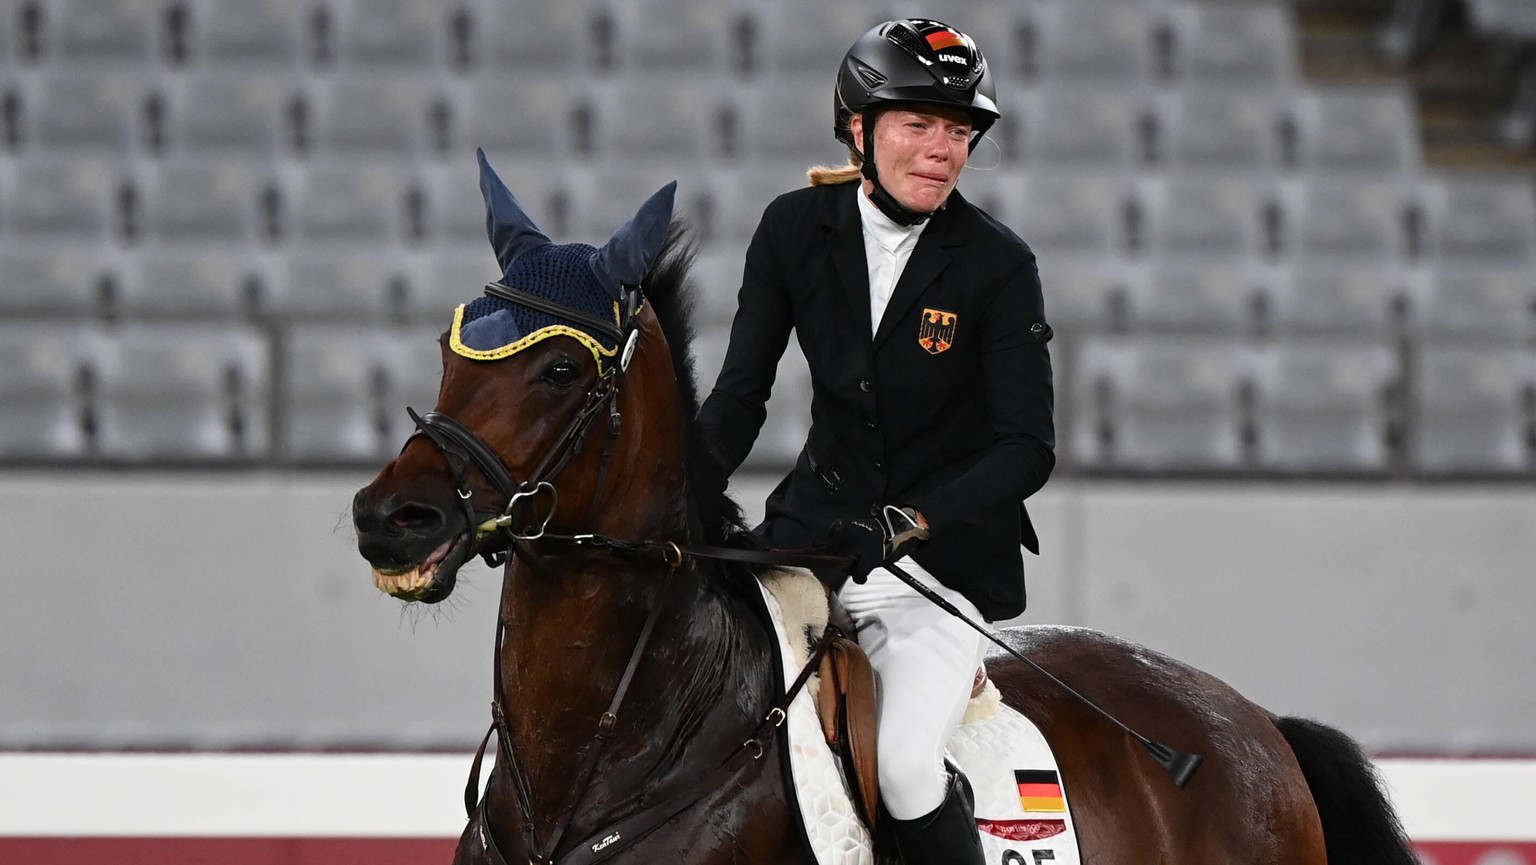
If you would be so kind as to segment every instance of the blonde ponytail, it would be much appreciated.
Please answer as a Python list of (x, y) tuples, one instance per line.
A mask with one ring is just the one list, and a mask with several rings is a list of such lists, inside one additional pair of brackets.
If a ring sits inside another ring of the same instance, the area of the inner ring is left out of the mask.
[(844, 184), (861, 180), (862, 159), (856, 151), (849, 150), (848, 164), (838, 167), (834, 167), (823, 165), (816, 165), (807, 170), (807, 175), (810, 185), (817, 186)]

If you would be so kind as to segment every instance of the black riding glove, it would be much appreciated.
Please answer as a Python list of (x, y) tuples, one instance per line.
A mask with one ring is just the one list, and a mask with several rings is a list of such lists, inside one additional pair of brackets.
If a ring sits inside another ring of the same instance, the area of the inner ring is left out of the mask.
[(888, 506), (884, 509), (882, 520), (867, 518), (835, 521), (830, 528), (826, 546), (829, 552), (852, 559), (846, 575), (858, 583), (865, 582), (871, 570), (905, 555), (928, 538), (929, 534), (926, 522), (918, 512), (911, 508)]
[(865, 582), (870, 571), (886, 562), (886, 540), (884, 532), (877, 522), (872, 519), (836, 520), (829, 529), (827, 548), (830, 553), (851, 559), (846, 576), (858, 583)]

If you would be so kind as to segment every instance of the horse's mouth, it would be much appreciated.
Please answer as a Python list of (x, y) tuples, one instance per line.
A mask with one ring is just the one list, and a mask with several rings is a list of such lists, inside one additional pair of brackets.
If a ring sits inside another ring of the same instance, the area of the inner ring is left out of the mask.
[(432, 604), (441, 601), (451, 593), (455, 585), (457, 572), (468, 558), (474, 545), (472, 536), (467, 533), (448, 538), (421, 562), (411, 568), (382, 570), (376, 567), (373, 571), (373, 582), (378, 589), (394, 597), (405, 601)]

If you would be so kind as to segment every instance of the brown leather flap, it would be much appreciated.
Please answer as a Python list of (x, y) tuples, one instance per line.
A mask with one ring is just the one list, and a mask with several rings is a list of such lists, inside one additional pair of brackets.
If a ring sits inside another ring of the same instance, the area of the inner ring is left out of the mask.
[(866, 654), (854, 641), (839, 636), (831, 643), (820, 668), (821, 682), (818, 699), (822, 728), (828, 745), (848, 759), (855, 771), (852, 780), (859, 789), (855, 791), (867, 823), (873, 828), (878, 803), (877, 714), (875, 675)]

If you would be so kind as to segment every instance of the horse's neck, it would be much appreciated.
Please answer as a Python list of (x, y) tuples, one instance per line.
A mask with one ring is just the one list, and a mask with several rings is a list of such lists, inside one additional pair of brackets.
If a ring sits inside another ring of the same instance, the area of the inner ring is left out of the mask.
[[(766, 628), (748, 613), (745, 600), (686, 568), (672, 575), (655, 629), (626, 694), (609, 741), (585, 789), (574, 824), (595, 831), (606, 821), (634, 812), (637, 800), (653, 801), (701, 779), (722, 762), (751, 731), (770, 700), (772, 678)], [(504, 703), (518, 763), (527, 780), (540, 838), (574, 804), (576, 777), (596, 739), (599, 720), (616, 691), (658, 591), (660, 575), (655, 568), (641, 569), (620, 559), (586, 559), (588, 567), (579, 571), (521, 567), (514, 573), (505, 611), (508, 623), (502, 661)]]

